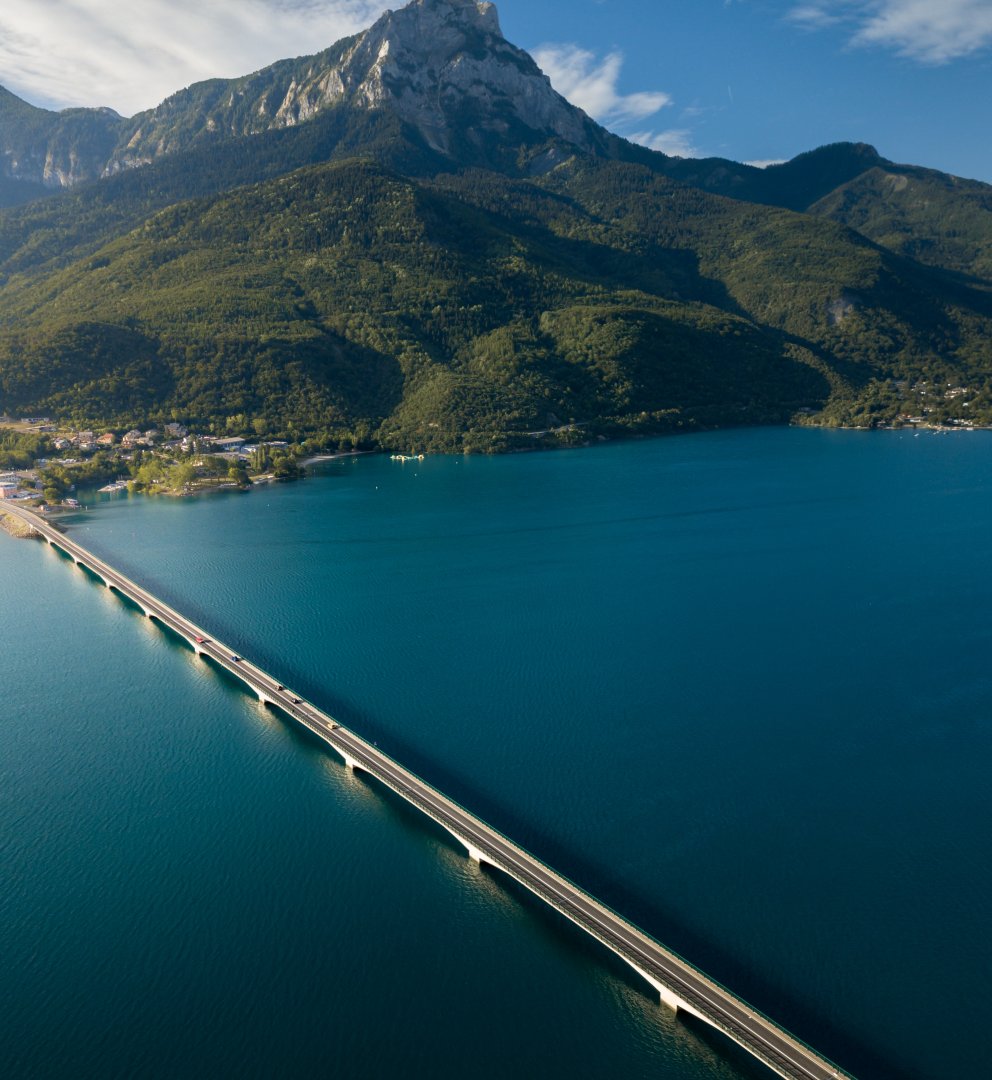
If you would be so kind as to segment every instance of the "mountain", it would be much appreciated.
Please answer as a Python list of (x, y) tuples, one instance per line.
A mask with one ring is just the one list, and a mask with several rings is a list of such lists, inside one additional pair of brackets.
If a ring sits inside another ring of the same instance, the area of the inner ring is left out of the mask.
[[(469, 0), (416, 0), (360, 34), (309, 58), (283, 62), (241, 79), (200, 83), (129, 121), (98, 110), (53, 114), (0, 95), (0, 145), (27, 148), (5, 156), (8, 185), (64, 184), (67, 191), (0, 211), (0, 411), (50, 412), (91, 425), (181, 418), (199, 426), (427, 450), (497, 450), (552, 440), (818, 417), (821, 422), (877, 424), (906, 412), (992, 419), (992, 282), (987, 273), (988, 188), (886, 161), (868, 145), (839, 144), (764, 170), (719, 160), (682, 161), (634, 146), (605, 131), (557, 94), (529, 56), (504, 40), (493, 5)], [(67, 157), (52, 156), (58, 131), (82, 141)], [(42, 147), (58, 168), (31, 173)], [(922, 395), (922, 385), (948, 385), (952, 397)]]
[(891, 251), (992, 284), (992, 186), (924, 168), (897, 164), (882, 157), (875, 148), (864, 144), (841, 143), (819, 148), (779, 165), (760, 170), (717, 159), (671, 162), (665, 173), (714, 193), (823, 216), (850, 227)]
[(992, 284), (992, 186), (928, 169), (897, 165), (881, 160), (872, 167), (847, 181), (808, 206), (809, 212), (845, 224), (887, 248), (927, 264), (951, 270), (979, 283)]
[(12, 198), (17, 191), (16, 184), (26, 184), (25, 194), (36, 193), (38, 188), (63, 188), (98, 178), (104, 173), (107, 160), (119, 140), (124, 120), (110, 109), (71, 109), (57, 113), (31, 106), (0, 86), (0, 179), (5, 180), (4, 189)]
[[(415, 0), (401, 10), (387, 12), (368, 30), (313, 56), (280, 62), (244, 78), (202, 82), (173, 95), (157, 107), (125, 120), (110, 110), (74, 109), (57, 113), (35, 108), (0, 89), (0, 150), (4, 178), (62, 189), (149, 164), (166, 155), (180, 153), (202, 145), (293, 127), (330, 110), (346, 109), (367, 113), (386, 108), (413, 131), (425, 147), (462, 164), (511, 164), (521, 147), (556, 140), (587, 153), (619, 152), (623, 144), (556, 93), (531, 57), (502, 37), (495, 5), (468, 0)], [(529, 164), (534, 171), (551, 167), (564, 157), (549, 146), (543, 160)]]

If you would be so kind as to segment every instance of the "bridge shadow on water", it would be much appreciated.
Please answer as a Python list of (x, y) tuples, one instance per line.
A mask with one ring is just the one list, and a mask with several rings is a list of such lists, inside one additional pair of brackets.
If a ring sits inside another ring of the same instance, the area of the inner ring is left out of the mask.
[[(346, 700), (333, 699), (324, 690), (315, 688), (308, 696), (314, 703), (427, 781), (648, 933), (855, 1076), (891, 1080), (926, 1080), (900, 1068), (793, 996), (788, 987), (745, 965), (709, 940), (687, 929), (659, 898), (647, 898), (610, 873), (610, 868), (587, 859), (582, 853), (535, 828), (507, 804), (431, 760), (422, 748), (384, 729), (373, 717)], [(657, 1004), (657, 995), (629, 965), (503, 872), (484, 863), (481, 869), (560, 940), (604, 966), (625, 985)], [(443, 845), (464, 856), (464, 849), (448, 832), (373, 777), (360, 770), (354, 775), (390, 807), (396, 821), (412, 832), (431, 835)], [(774, 1074), (731, 1040), (700, 1020), (680, 1012), (678, 1021), (686, 1031), (746, 1077), (765, 1078)], [(286, 715), (284, 719), (305, 744), (329, 752), (328, 745)]]
[[(584, 889), (670, 948), (856, 1076), (912, 1080), (912, 1074), (897, 1069), (869, 1047), (794, 998), (785, 985), (746, 966), (711, 941), (687, 929), (659, 898), (647, 898), (611, 873), (608, 866), (589, 860), (582, 852), (549, 836), (517, 813), (515, 808), (431, 759), (424, 749), (386, 729), (374, 716), (347, 699), (336, 697), (303, 673), (288, 669), (277, 657), (221, 627), (217, 634), (257, 664), (365, 739), (377, 742), (382, 750)], [(481, 869), (557, 938), (602, 965), (627, 987), (657, 1003), (657, 995), (626, 963), (503, 872), (484, 864)], [(432, 836), (443, 845), (463, 855), (463, 848), (443, 828), (361, 769), (354, 775), (388, 806), (395, 821), (411, 833)], [(747, 1077), (768, 1077), (769, 1071), (729, 1039), (706, 1024), (680, 1012), (678, 1020), (686, 1034)], [(304, 746), (336, 761), (340, 759), (329, 746), (279, 707), (268, 708)], [(202, 658), (232, 691), (257, 702), (257, 695), (234, 675), (206, 656)], [(195, 654), (188, 641), (155, 619), (154, 623), (170, 646)], [(177, 606), (203, 626), (213, 621), (180, 601)], [(116, 598), (140, 617), (145, 617), (141, 607), (113, 589)], [(103, 584), (100, 576), (82, 568), (94, 584)], [(75, 560), (56, 546), (55, 553), (67, 563)], [(169, 592), (149, 582), (149, 591), (159, 595)]]
[[(659, 1002), (657, 992), (622, 959), (498, 867), (484, 862), (472, 864), (474, 872), (490, 883), (503, 904), (517, 909), (537, 926), (551, 948), (566, 956), (573, 966), (594, 965), (622, 984), (626, 991), (643, 1005), (642, 1015), (651, 1023), (668, 1026), (670, 1038), (682, 1047), (687, 1056), (712, 1061), (714, 1068), (728, 1066), (743, 1080), (766, 1080), (774, 1074), (730, 1039), (707, 1024), (683, 1012), (676, 1014)], [(436, 854), (439, 849), (451, 856), (452, 864), (470, 861), (465, 848), (445, 829), (362, 768), (347, 772), (337, 756), (322, 739), (295, 721), (278, 706), (268, 706), (269, 711), (285, 723), (292, 739), (309, 752), (332, 758), (340, 772), (339, 781), (362, 785), (388, 816), (389, 820), (414, 844), (429, 848)], [(465, 877), (458, 875), (461, 884)]]

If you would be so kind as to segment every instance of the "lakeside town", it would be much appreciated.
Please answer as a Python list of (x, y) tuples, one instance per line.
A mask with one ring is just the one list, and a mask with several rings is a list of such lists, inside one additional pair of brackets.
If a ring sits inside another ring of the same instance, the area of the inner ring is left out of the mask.
[[(199, 432), (180, 422), (167, 422), (158, 427), (98, 431), (75, 429), (46, 416), (0, 417), (0, 500), (26, 500), (46, 513), (78, 509), (80, 490), (110, 494), (129, 491), (184, 497), (225, 488), (247, 490), (251, 485), (301, 476), (301, 464), (325, 454), (346, 453), (370, 448), (353, 436), (334, 445), (311, 438), (297, 443), (240, 434), (219, 435)], [(868, 413), (853, 424), (813, 415), (812, 410), (802, 409), (793, 419), (794, 424), (873, 428), (879, 430), (910, 429), (939, 431), (974, 430), (986, 427), (986, 397), (980, 390), (953, 384), (888, 380), (876, 384), (876, 396), (868, 405)], [(583, 425), (572, 424), (557, 430), (571, 432)], [(393, 454), (394, 460), (409, 460), (406, 454)], [(536, 437), (548, 432), (529, 432)]]
[(283, 440), (259, 440), (240, 435), (218, 436), (196, 432), (179, 423), (167, 423), (160, 428), (134, 429), (123, 432), (66, 429), (49, 417), (0, 418), (0, 500), (26, 501), (46, 513), (78, 509), (81, 490), (111, 494), (127, 490), (181, 497), (222, 489), (246, 490), (254, 484), (298, 478), (301, 474), (301, 461), (322, 448), (308, 443), (292, 444)]

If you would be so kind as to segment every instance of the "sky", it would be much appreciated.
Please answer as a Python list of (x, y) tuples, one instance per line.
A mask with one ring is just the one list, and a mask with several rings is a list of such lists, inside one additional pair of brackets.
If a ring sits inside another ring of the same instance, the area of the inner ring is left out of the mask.
[[(820, 145), (843, 140), (871, 142), (886, 157), (992, 183), (992, 0), (501, 0), (497, 4), (506, 38), (532, 53), (560, 92), (608, 127), (629, 138), (679, 156), (717, 156), (758, 163), (784, 160)], [(109, 106), (126, 115), (153, 106), (170, 93), (202, 78), (243, 75), (279, 59), (312, 53), (367, 26), (386, 8), (402, 6), (400, 0), (47, 0), (2, 0), (0, 7), (0, 84), (38, 106)]]

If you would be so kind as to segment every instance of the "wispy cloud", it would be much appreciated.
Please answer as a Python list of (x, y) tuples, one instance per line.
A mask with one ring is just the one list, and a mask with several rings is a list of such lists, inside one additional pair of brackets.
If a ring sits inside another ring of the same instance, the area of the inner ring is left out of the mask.
[(992, 2), (988, 0), (812, 0), (794, 6), (789, 13), (790, 20), (814, 30), (832, 26), (847, 26), (852, 45), (890, 48), (900, 55), (925, 63), (941, 64), (979, 52), (992, 46)]
[(108, 104), (126, 115), (150, 106), (189, 83), (214, 76), (235, 76), (266, 65), (279, 58), (311, 53), (365, 27), (390, 5), (385, 0), (128, 0), (4, 0), (0, 10), (0, 83), (34, 102), (51, 106)]
[(806, 3), (795, 6), (787, 14), (788, 20), (809, 29), (822, 29), (836, 24), (843, 21), (841, 17), (830, 8), (838, 6), (825, 0), (825, 2), (817, 3)]
[(693, 133), (688, 129), (670, 129), (658, 133), (646, 132), (633, 133), (626, 137), (632, 141), (674, 157), (691, 158), (702, 157), (702, 153), (693, 141)]
[(624, 59), (621, 52), (613, 51), (601, 58), (575, 44), (545, 44), (536, 49), (533, 55), (538, 64), (549, 77), (556, 90), (574, 104), (602, 123), (621, 123), (648, 118), (673, 102), (669, 94), (660, 91), (623, 94), (618, 90)]
[(690, 157), (699, 156), (689, 128), (658, 131), (632, 130), (673, 103), (672, 96), (662, 91), (646, 91), (624, 94), (619, 89), (624, 59), (622, 53), (615, 50), (601, 57), (575, 44), (545, 44), (534, 51), (535, 59), (559, 93), (597, 120), (633, 141), (674, 156)]

